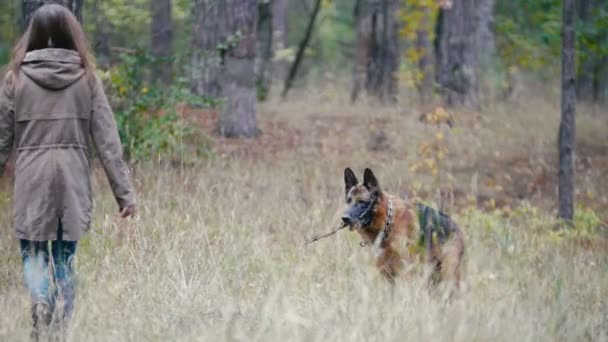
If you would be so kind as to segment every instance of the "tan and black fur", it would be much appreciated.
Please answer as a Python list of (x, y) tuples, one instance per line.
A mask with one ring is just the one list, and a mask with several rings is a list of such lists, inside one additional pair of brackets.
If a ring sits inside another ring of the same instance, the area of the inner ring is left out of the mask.
[[(460, 284), (465, 246), (462, 231), (447, 215), (418, 203), (413, 203), (382, 191), (376, 178), (370, 169), (365, 169), (363, 182), (359, 183), (352, 170), (348, 168), (344, 170), (346, 209), (342, 218), (345, 224), (349, 225), (351, 230), (357, 230), (366, 245), (371, 246), (377, 267), (383, 276), (392, 284), (400, 273), (416, 268), (410, 267), (417, 263), (428, 264), (432, 269), (429, 284), (435, 286), (442, 282), (451, 282), (457, 289)], [(389, 200), (392, 204), (392, 221), (384, 239), (378, 239), (379, 235), (384, 229), (388, 221)], [(423, 222), (427, 222), (426, 227), (420, 227)], [(426, 216), (422, 221), (420, 215)]]

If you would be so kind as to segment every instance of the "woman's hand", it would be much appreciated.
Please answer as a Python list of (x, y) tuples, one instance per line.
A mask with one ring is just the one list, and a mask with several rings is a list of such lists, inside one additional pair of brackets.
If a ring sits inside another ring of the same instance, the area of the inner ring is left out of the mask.
[(120, 210), (120, 214), (121, 218), (134, 217), (136, 212), (136, 208), (135, 205), (130, 205)]

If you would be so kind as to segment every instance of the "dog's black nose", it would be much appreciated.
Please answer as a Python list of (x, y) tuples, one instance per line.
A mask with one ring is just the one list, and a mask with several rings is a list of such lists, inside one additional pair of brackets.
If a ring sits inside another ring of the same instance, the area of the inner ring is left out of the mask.
[(342, 219), (343, 223), (350, 226), (352, 223), (352, 221), (349, 216), (343, 216)]

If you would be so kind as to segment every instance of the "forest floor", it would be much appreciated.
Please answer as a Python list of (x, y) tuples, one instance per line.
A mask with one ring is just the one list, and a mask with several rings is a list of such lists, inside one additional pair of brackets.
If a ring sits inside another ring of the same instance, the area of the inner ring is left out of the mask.
[[(557, 139), (560, 101), (547, 101), (542, 97), (487, 105), (479, 112), (455, 112), (453, 128), (421, 123), (419, 109), (405, 107), (390, 109), (364, 104), (353, 106), (327, 89), (318, 94), (297, 94), (298, 100), (266, 103), (259, 107), (260, 138), (245, 140), (222, 139), (214, 136), (215, 112), (194, 110), (186, 111), (183, 118), (205, 130), (211, 141), (212, 157), (184, 168), (151, 163), (137, 167), (135, 174), (140, 210), (137, 219), (121, 221), (101, 170), (95, 174), (96, 204), (92, 231), (78, 244), (78, 290), (76, 310), (68, 338), (72, 341), (102, 341), (281, 340), (296, 341), (489, 340), (505, 341), (608, 340), (608, 141), (608, 112), (581, 107), (577, 110), (576, 217), (573, 230), (555, 230)], [(450, 305), (427, 295), (421, 278), (399, 280), (393, 296), (375, 270), (369, 251), (360, 247), (358, 235), (346, 232), (304, 248), (302, 239), (334, 227), (343, 209), (343, 168), (352, 167), (359, 177), (364, 167), (372, 167), (385, 191), (441, 204), (465, 230), (467, 246), (465, 289)], [(19, 254), (10, 223), (10, 190), (4, 183), (0, 206), (0, 313), (0, 340), (27, 340), (30, 323), (28, 298), (23, 286)], [(437, 166), (413, 170), (430, 159), (422, 147), (438, 142), (446, 152)]]
[[(200, 128), (211, 138), (214, 156), (224, 159), (236, 158), (268, 163), (291, 158), (322, 161), (332, 154), (346, 162), (331, 175), (339, 178), (344, 167), (353, 166), (360, 168), (369, 167), (382, 170), (391, 165), (391, 171), (401, 176), (393, 191), (410, 195), (415, 192), (426, 200), (439, 201), (434, 191), (440, 189), (460, 204), (475, 203), (481, 208), (507, 209), (526, 202), (552, 212), (557, 211), (557, 136), (560, 114), (559, 105), (542, 100), (512, 101), (489, 105), (478, 112), (465, 111), (451, 112), (453, 127), (431, 125), (420, 121), (420, 114), (432, 112), (436, 107), (431, 106), (423, 110), (417, 107), (388, 109), (372, 105), (351, 105), (344, 99), (319, 100), (323, 95), (299, 96), (300, 101), (276, 102), (262, 105), (258, 123), (263, 134), (255, 139), (229, 139), (218, 137), (215, 133), (217, 111), (185, 110), (184, 118)], [(576, 203), (596, 211), (604, 221), (608, 221), (608, 109), (579, 106), (577, 114), (576, 177)], [(413, 172), (412, 167), (430, 156), (420, 154), (420, 146), (434, 143), (438, 131), (444, 138), (441, 146), (446, 149), (445, 158), (438, 166), (439, 176), (434, 175), (429, 168)]]

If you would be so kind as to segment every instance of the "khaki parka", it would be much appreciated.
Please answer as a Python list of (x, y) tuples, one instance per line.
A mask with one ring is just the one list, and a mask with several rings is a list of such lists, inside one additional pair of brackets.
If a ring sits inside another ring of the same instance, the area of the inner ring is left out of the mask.
[(89, 229), (92, 209), (91, 168), (89, 146), (94, 147), (107, 175), (114, 195), (121, 209), (135, 204), (135, 198), (127, 167), (123, 159), (122, 148), (113, 114), (100, 82), (97, 78), (86, 75), (79, 56), (75, 51), (60, 49), (45, 49), (28, 52), (22, 63), (18, 77), (8, 75), (0, 91), (0, 175), (4, 167), (13, 145), (16, 151), (13, 223), (18, 238), (36, 241), (57, 240), (59, 222), (62, 226), (62, 240), (76, 241)]

